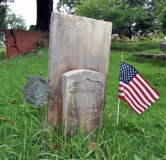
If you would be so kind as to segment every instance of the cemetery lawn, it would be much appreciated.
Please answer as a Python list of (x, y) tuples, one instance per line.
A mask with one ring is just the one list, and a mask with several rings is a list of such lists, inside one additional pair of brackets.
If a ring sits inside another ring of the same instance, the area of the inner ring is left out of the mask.
[[(23, 93), (18, 89), (24, 86), (28, 79), (27, 80), (26, 75), (35, 76), (41, 71), (43, 77), (48, 78), (48, 49), (43, 49), (43, 55), (39, 56), (31, 53), (26, 55), (14, 58), (10, 60), (0, 61), (0, 136), (0, 159), (17, 160), (36, 160), (40, 159), (59, 160), (65, 160), (69, 159), (76, 160), (144, 160), (166, 160), (166, 79), (166, 62), (161, 60), (152, 59), (134, 58), (130, 52), (123, 52), (123, 61), (134, 66), (153, 87), (160, 93), (161, 97), (140, 116), (135, 113), (125, 102), (121, 100), (120, 105), (119, 125), (116, 124), (117, 111), (119, 76), (120, 62), (122, 52), (118, 52), (112, 51), (110, 57), (109, 74), (108, 74), (106, 103), (103, 118), (103, 124), (98, 134), (91, 134), (87, 136), (82, 135), (80, 131), (75, 135), (70, 138), (66, 137), (59, 129), (53, 132), (50, 131), (45, 127), (43, 131), (45, 134), (44, 144), (42, 148), (42, 132), (37, 109), (32, 108), (33, 105), (26, 102), (22, 105)], [(43, 117), (45, 118), (46, 110), (46, 105), (42, 106)]]

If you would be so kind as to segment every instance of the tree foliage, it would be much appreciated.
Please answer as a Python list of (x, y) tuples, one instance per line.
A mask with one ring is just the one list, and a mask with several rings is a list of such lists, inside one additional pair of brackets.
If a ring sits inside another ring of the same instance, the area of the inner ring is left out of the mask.
[(164, 8), (161, 12), (160, 19), (159, 17), (161, 24), (161, 28), (166, 35), (166, 9)]
[(87, 1), (89, 0), (85, 1), (80, 4), (82, 5), (78, 5), (77, 4), (75, 13), (78, 15), (101, 20), (108, 21), (113, 23), (113, 33), (117, 33), (126, 35), (126, 36), (130, 37), (134, 34), (138, 32), (141, 28), (138, 27), (142, 26), (137, 24), (142, 23), (146, 21), (148, 24), (146, 25), (150, 25), (152, 23), (148, 23), (147, 19), (149, 18), (148, 13), (146, 10), (145, 12), (142, 3), (142, 1), (137, 1), (136, 6), (132, 6), (134, 5), (133, 1), (128, 0), (118, 1), (114, 0), (110, 1), (100, 0), (95, 0)]
[(14, 13), (9, 9), (8, 8), (8, 12), (6, 13), (8, 13), (6, 17), (6, 21), (7, 29), (13, 29), (26, 30), (27, 29), (25, 20), (23, 18), (21, 15), (17, 15)]
[(80, 4), (80, 0), (59, 0), (59, 2), (57, 4), (57, 10), (60, 12), (62, 12), (70, 14), (74, 14), (75, 9), (74, 11), (74, 5), (79, 4)]
[(0, 0), (0, 3), (5, 3), (10, 2), (14, 2), (14, 0)]
[(7, 14), (7, 5), (3, 3), (3, 5), (0, 0), (0, 41), (3, 41), (4, 39), (3, 34), (4, 36), (4, 28), (8, 27), (7, 26), (5, 22), (5, 21)]
[(162, 30), (166, 35), (166, 4), (165, 0), (160, 0), (160, 1), (158, 4), (157, 1), (155, 6), (154, 4), (154, 9), (153, 9), (155, 14), (156, 22), (157, 25), (159, 30)]
[[(160, 2), (162, 2), (162, 7), (166, 7), (165, 0), (119, 0), (121, 1), (113, 0), (79, 0), (81, 1), (73, 0), (60, 0), (58, 6), (58, 11), (61, 11), (69, 13), (96, 19), (101, 20), (108, 21), (113, 23), (113, 33), (123, 34), (129, 37), (130, 37), (135, 34), (139, 33), (140, 34), (148, 34), (148, 32), (152, 32), (157, 29), (158, 29), (159, 25), (159, 23), (157, 22), (163, 23), (161, 16), (165, 15), (161, 13), (161, 4)], [(160, 8), (160, 13), (158, 17), (160, 17), (160, 22), (156, 14), (157, 9), (156, 8)], [(160, 5), (160, 7), (155, 7), (159, 5)]]
[(4, 41), (4, 29), (20, 29), (24, 30), (26, 29), (25, 20), (22, 20), (24, 19), (20, 16), (15, 15), (17, 14), (11, 13), (13, 12), (9, 9), (7, 4), (5, 3), (10, 2), (14, 2), (14, 0), (0, 0), (0, 41)]

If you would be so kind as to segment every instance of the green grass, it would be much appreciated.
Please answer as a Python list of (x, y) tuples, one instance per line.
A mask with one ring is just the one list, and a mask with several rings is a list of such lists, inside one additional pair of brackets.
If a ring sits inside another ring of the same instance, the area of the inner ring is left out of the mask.
[(111, 48), (111, 49), (122, 52), (126, 51), (134, 53), (144, 53), (159, 54), (166, 54), (166, 51), (164, 51), (160, 49), (160, 45), (162, 42), (146, 41), (140, 42), (142, 41), (137, 41), (139, 42), (122, 43), (116, 42), (112, 43)]
[[(0, 61), (0, 125), (0, 159), (15, 160), (36, 160), (40, 159), (59, 160), (75, 159), (80, 160), (166, 160), (166, 109), (165, 105), (166, 99), (165, 94), (166, 96), (166, 69), (163, 61), (155, 60), (150, 60), (132, 57), (132, 54), (128, 52), (123, 52), (124, 61), (134, 66), (161, 95), (161, 97), (149, 108), (143, 114), (139, 116), (123, 101), (120, 102), (120, 110), (119, 125), (116, 124), (117, 106), (117, 101), (119, 78), (120, 61), (122, 52), (118, 52), (112, 51), (110, 57), (109, 71), (107, 85), (107, 94), (102, 126), (99, 133), (86, 136), (82, 135), (78, 130), (78, 134), (70, 138), (65, 137), (61, 132), (48, 132), (44, 141), (44, 145), (42, 150), (42, 132), (37, 109), (32, 109), (33, 105), (26, 103), (22, 104), (23, 95), (19, 88), (20, 86), (24, 87), (25, 83), (27, 82), (26, 75), (35, 76), (40, 72), (42, 72), (42, 76), (47, 79), (48, 69), (48, 49), (44, 49), (42, 57), (31, 53), (27, 55), (14, 58), (10, 60)], [(45, 114), (46, 106), (42, 106), (43, 115)], [(94, 147), (90, 149), (90, 144), (94, 144)], [(47, 128), (45, 128), (43, 132), (47, 133)]]

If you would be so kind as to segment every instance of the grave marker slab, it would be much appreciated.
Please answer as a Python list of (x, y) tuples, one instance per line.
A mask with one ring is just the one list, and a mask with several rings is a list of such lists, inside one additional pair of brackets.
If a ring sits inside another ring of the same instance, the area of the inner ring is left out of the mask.
[(53, 12), (52, 11), (50, 28), (49, 61), (49, 79), (51, 80), (49, 86), (53, 93), (49, 95), (48, 99), (47, 108), (47, 122), (53, 126), (58, 124), (62, 124), (62, 74), (71, 70), (84, 69), (96, 71), (106, 75), (107, 77), (108, 70), (110, 50), (111, 37), (112, 27), (112, 23), (76, 16), (61, 13)]
[(75, 70), (67, 72), (62, 75), (62, 90), (63, 100), (62, 107), (63, 105), (62, 119), (64, 123), (65, 131), (66, 133), (70, 133), (75, 129), (81, 127), (81, 128), (85, 134), (88, 134), (100, 127), (104, 105), (105, 95), (105, 85), (106, 77), (105, 75), (98, 72), (93, 71), (89, 70), (84, 70), (80, 69), (82, 70)]

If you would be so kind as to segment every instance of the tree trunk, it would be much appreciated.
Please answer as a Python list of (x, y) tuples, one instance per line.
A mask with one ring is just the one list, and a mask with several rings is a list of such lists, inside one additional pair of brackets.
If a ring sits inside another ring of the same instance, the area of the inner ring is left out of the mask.
[(129, 37), (131, 40), (132, 36), (132, 27), (131, 26), (127, 29), (129, 29)]
[(53, 10), (53, 0), (36, 0), (37, 4), (37, 18), (35, 30), (41, 30), (39, 31), (49, 32), (50, 27), (50, 23), (51, 13)]

